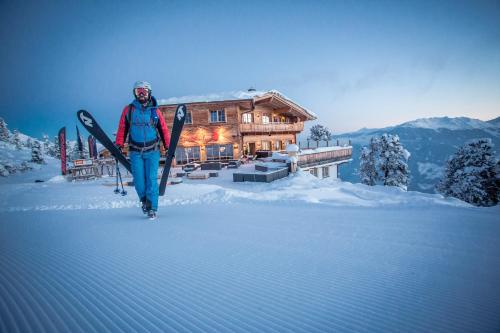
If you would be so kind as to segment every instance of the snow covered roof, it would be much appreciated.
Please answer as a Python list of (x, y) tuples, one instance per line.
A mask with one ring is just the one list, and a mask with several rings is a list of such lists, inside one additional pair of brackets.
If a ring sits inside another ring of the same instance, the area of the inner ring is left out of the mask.
[(205, 95), (193, 95), (178, 97), (172, 97), (165, 99), (158, 99), (158, 105), (168, 105), (184, 103), (193, 103), (214, 102), (218, 102), (232, 100), (252, 100), (256, 96), (264, 95), (267, 92), (261, 91), (231, 91), (229, 92), (213, 93)]
[(165, 99), (157, 99), (159, 105), (173, 105), (181, 103), (199, 103), (218, 102), (244, 100), (249, 100), (253, 102), (257, 102), (267, 97), (276, 97), (294, 106), (310, 119), (316, 119), (318, 115), (298, 104), (277, 90), (270, 90), (268, 91), (235, 91), (215, 93), (204, 95), (194, 95), (178, 97), (172, 97)]

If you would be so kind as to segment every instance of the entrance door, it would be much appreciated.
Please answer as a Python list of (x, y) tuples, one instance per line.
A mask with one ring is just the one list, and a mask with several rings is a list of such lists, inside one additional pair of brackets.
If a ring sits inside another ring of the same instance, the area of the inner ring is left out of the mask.
[(255, 143), (248, 143), (250, 155), (255, 155), (256, 149)]

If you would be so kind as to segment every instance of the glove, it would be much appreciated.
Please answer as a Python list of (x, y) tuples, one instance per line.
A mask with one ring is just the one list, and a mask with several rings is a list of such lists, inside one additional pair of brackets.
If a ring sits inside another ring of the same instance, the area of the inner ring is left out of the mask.
[(115, 145), (120, 152), (121, 153), (123, 154), (123, 146), (121, 146), (115, 143)]

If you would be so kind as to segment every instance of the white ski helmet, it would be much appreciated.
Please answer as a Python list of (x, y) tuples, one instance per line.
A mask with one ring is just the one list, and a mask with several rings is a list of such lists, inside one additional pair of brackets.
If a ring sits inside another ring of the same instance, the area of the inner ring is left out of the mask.
[(135, 81), (134, 88), (132, 89), (141, 88), (145, 88), (149, 90), (149, 91), (153, 90), (151, 88), (151, 84), (149, 82), (145, 81), (137, 81), (136, 83)]

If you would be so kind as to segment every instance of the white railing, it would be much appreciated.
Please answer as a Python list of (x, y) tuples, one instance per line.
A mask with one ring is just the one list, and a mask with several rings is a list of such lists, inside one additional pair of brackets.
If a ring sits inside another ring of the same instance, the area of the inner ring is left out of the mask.
[(301, 167), (305, 167), (324, 164), (341, 161), (348, 160), (352, 158), (352, 147), (350, 146), (348, 147), (342, 147), (319, 148), (318, 151), (316, 149), (310, 150), (304, 150), (298, 154), (298, 165)]

